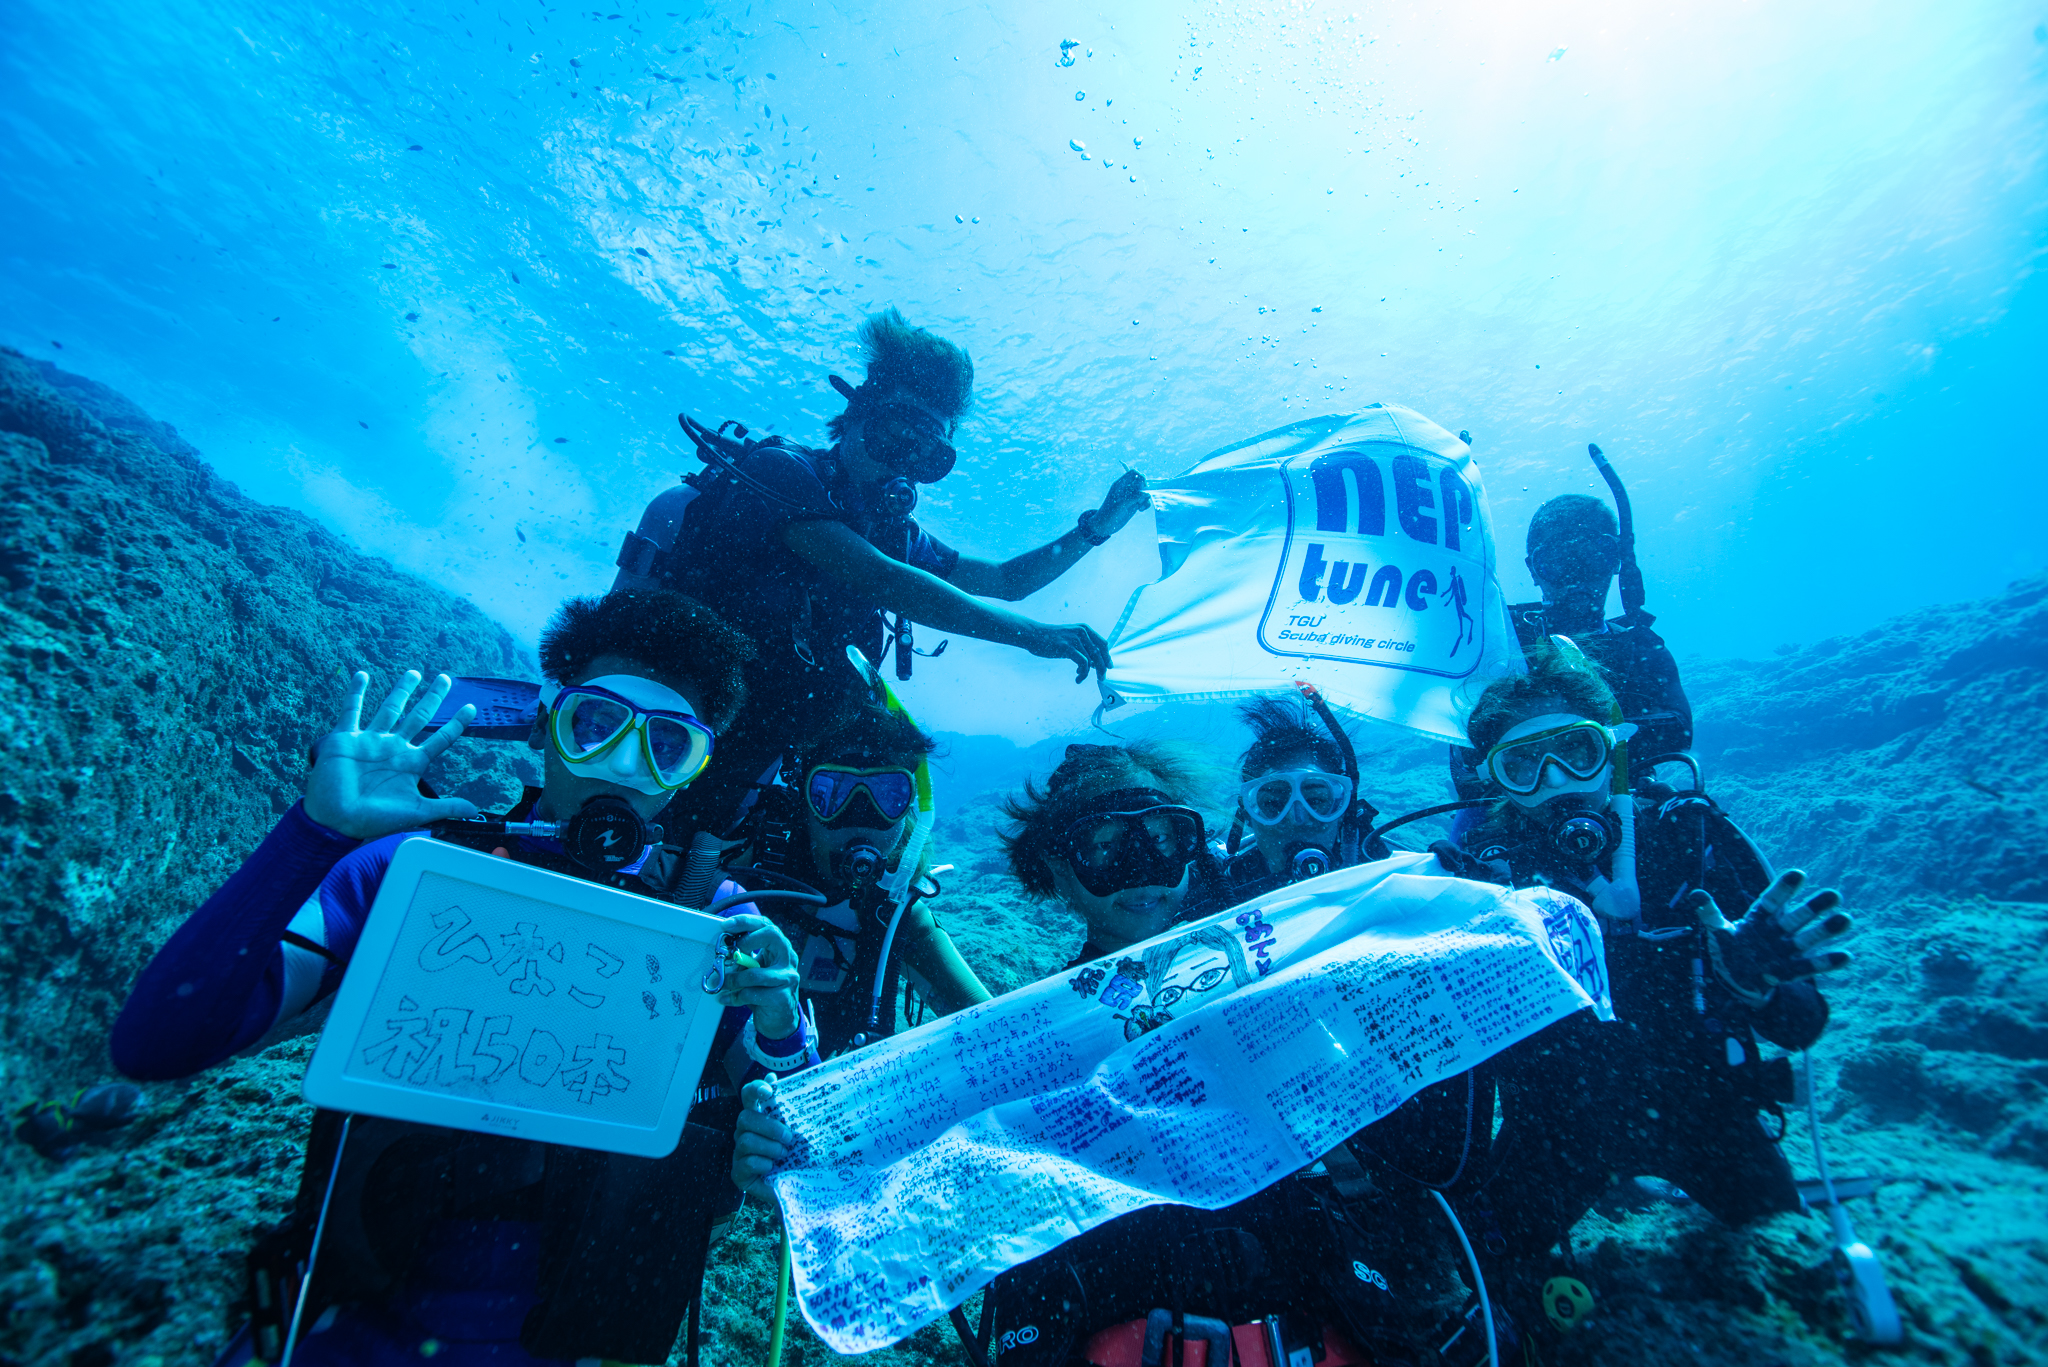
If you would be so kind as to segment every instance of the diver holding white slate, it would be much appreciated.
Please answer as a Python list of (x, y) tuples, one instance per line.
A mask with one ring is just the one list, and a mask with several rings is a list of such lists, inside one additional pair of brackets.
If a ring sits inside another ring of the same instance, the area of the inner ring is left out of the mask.
[(405, 675), (365, 726), (359, 721), (369, 676), (358, 673), (338, 727), (317, 744), (305, 794), (240, 870), (168, 940), (139, 978), (112, 1035), (115, 1063), (137, 1079), (188, 1077), (296, 1024), (332, 994), (335, 999), (305, 1085), (316, 1114), (295, 1215), (251, 1255), (252, 1321), (221, 1362), (414, 1363), (425, 1342), (451, 1364), (664, 1360), (698, 1294), (711, 1222), (735, 1203), (726, 1178), (738, 1084), (814, 1060), (813, 1033), (798, 1012), (794, 953), (780, 930), (741, 901), (803, 893), (729, 893), (700, 910), (664, 896), (673, 879), (641, 876), (662, 849), (652, 819), (708, 762), (716, 732), (738, 709), (748, 643), (700, 603), (660, 589), (568, 601), (541, 638), (544, 687), (529, 738), (543, 754), (546, 781), (502, 817), (479, 818), (469, 802), (432, 797), (418, 780), (474, 714), (467, 707), (422, 738), (451, 684), (444, 675), (414, 702), (419, 674)]

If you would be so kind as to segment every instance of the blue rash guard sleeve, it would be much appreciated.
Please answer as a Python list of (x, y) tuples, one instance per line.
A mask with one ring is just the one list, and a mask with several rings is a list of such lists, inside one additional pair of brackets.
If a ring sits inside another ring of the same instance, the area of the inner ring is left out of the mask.
[(114, 1063), (123, 1074), (139, 1080), (164, 1080), (188, 1076), (218, 1063), (263, 1036), (275, 1019), (284, 986), (280, 939), (295, 914), (337, 864), (361, 843), (318, 824), (295, 803), (239, 870), (171, 936), (139, 976), (115, 1024), (109, 1044)]

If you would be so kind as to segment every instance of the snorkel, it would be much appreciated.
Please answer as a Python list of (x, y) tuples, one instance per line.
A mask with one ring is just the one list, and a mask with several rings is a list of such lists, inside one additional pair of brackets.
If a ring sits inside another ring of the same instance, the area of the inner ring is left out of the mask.
[(1338, 748), (1342, 759), (1344, 776), (1350, 780), (1352, 799), (1340, 823), (1337, 856), (1340, 867), (1358, 863), (1370, 823), (1379, 811), (1364, 799), (1361, 792), (1360, 772), (1354, 746), (1347, 732), (1338, 722), (1327, 702), (1315, 686), (1305, 681), (1296, 681), (1296, 685), (1330, 734)]
[(1644, 610), (1645, 590), (1643, 579), (1635, 554), (1631, 502), (1618, 474), (1597, 444), (1588, 443), (1589, 455), (1612, 493), (1616, 505), (1620, 554), (1619, 585), (1624, 621), (1628, 626), (1649, 626), (1655, 618)]
[[(916, 770), (917, 815), (894, 867), (882, 875), (879, 884), (886, 903), (892, 907), (876, 969), (871, 993), (868, 1031), (879, 1031), (883, 992), (894, 941), (902, 918), (915, 897), (915, 885), (935, 819), (933, 796), (928, 757), (920, 755)], [(848, 661), (887, 710), (911, 721), (910, 714), (879, 672), (856, 646), (847, 646)]]

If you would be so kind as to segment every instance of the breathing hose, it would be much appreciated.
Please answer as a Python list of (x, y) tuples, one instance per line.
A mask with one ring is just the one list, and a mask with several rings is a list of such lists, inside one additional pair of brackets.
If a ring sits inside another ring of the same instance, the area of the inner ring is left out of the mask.
[(1459, 1219), (1441, 1192), (1431, 1187), (1431, 1193), (1451, 1224), (1471, 1267), (1480, 1303), (1480, 1313), (1484, 1321), (1490, 1367), (1501, 1367), (1495, 1326), (1491, 1312), (1489, 1294), (1479, 1262)]
[(791, 1276), (792, 1248), (786, 1220), (783, 1226), (780, 1247), (777, 1288), (773, 1307), (766, 1367), (781, 1367)]

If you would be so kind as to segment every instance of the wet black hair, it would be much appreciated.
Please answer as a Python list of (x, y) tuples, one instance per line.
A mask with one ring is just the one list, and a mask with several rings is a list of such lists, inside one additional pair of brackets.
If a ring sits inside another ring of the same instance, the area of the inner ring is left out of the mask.
[(1276, 769), (1280, 762), (1296, 756), (1308, 755), (1325, 771), (1340, 774), (1345, 772), (1343, 753), (1332, 736), (1299, 697), (1259, 697), (1238, 707), (1238, 717), (1254, 732), (1254, 739), (1241, 758), (1240, 779), (1246, 781)]
[(1499, 678), (1487, 687), (1467, 720), (1467, 732), (1474, 748), (1483, 754), (1497, 744), (1501, 736), (1529, 715), (1530, 704), (1551, 700), (1561, 702), (1566, 710), (1606, 724), (1614, 718), (1615, 698), (1597, 666), (1575, 651), (1563, 651), (1547, 638), (1535, 642), (1527, 651), (1529, 673)]
[(912, 326), (896, 307), (868, 316), (857, 333), (867, 362), (865, 381), (853, 391), (846, 409), (831, 420), (827, 427), (834, 440), (840, 437), (851, 420), (862, 415), (870, 405), (897, 392), (908, 392), (951, 424), (964, 415), (971, 403), (974, 368), (966, 350), (926, 329)]
[(1055, 841), (1075, 821), (1089, 813), (1092, 802), (1108, 793), (1133, 788), (1154, 790), (1169, 804), (1194, 806), (1212, 777), (1212, 767), (1183, 746), (1170, 743), (1137, 741), (1122, 745), (1070, 744), (1061, 763), (1041, 787), (1027, 780), (1021, 795), (1006, 800), (1002, 807), (1004, 816), (1019, 826), (999, 834), (1015, 878), (1027, 893), (1041, 899), (1057, 894), (1050, 867)]
[(1604, 500), (1581, 494), (1566, 494), (1551, 499), (1538, 508), (1529, 525), (1525, 545), (1526, 552), (1532, 555), (1538, 545), (1557, 540), (1571, 540), (1590, 535), (1618, 536), (1619, 530), (1615, 514)]
[(745, 697), (741, 666), (756, 653), (755, 645), (702, 603), (668, 589), (618, 590), (602, 597), (571, 597), (562, 604), (540, 637), (540, 660), (545, 676), (561, 684), (576, 680), (598, 657), (617, 655), (695, 683), (706, 722), (716, 731), (730, 724)]
[(818, 763), (837, 763), (876, 768), (894, 764), (913, 770), (919, 761), (937, 751), (939, 743), (907, 716), (872, 703), (861, 703), (837, 717), (822, 734), (800, 741), (798, 750), (800, 774)]

